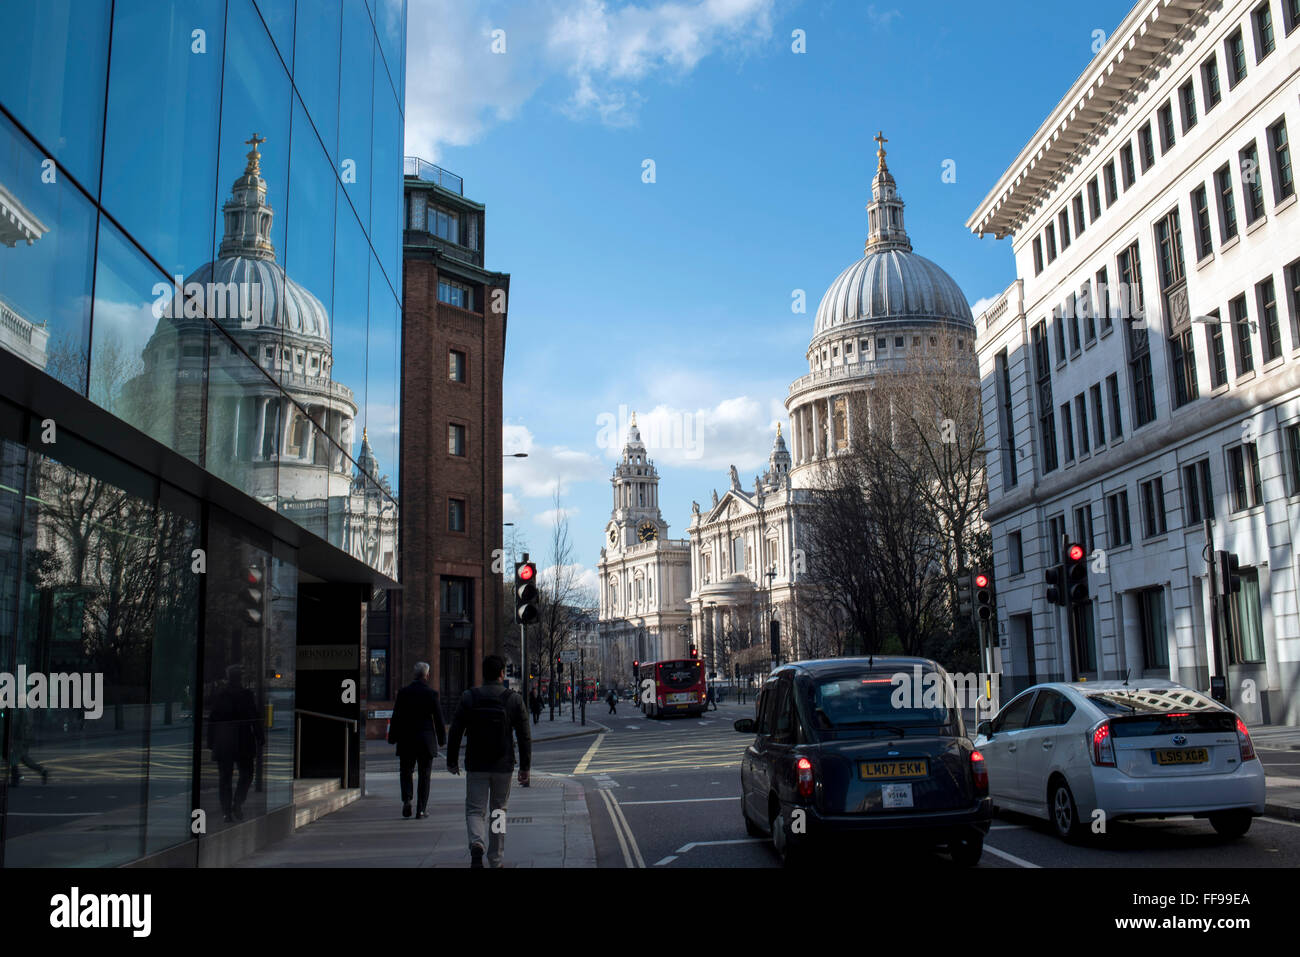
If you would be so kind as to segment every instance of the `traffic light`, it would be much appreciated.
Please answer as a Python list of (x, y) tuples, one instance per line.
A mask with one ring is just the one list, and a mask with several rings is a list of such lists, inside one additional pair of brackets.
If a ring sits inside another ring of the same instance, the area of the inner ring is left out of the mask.
[(976, 590), (975, 595), (978, 618), (982, 621), (995, 621), (994, 594), (991, 576), (984, 572), (977, 572), (973, 577), (973, 584)]
[(1071, 607), (1084, 604), (1089, 601), (1089, 589), (1086, 551), (1081, 544), (1073, 543), (1066, 546), (1064, 564), (1065, 582), (1067, 590), (1067, 604)]
[(526, 625), (537, 621), (539, 616), (538, 601), (539, 595), (536, 583), (536, 564), (529, 561), (516, 563), (515, 570), (516, 620), (521, 624)]
[(1066, 606), (1066, 593), (1064, 568), (1063, 564), (1059, 563), (1048, 568), (1045, 573), (1045, 580), (1047, 584), (1046, 599), (1050, 605)]
[(692, 644), (689, 650), (689, 654), (690, 658), (694, 659), (698, 657), (698, 650), (696, 645)]
[(972, 613), (973, 607), (972, 597), (973, 593), (973, 576), (967, 573), (959, 573), (957, 585), (958, 616), (967, 617)]
[(639, 661), (634, 660), (633, 665), (633, 673), (635, 679), (639, 679)]
[(777, 620), (772, 620), (769, 625), (770, 639), (770, 653), (773, 661), (779, 660), (780, 652), (780, 622)]
[(244, 586), (240, 592), (239, 597), (242, 608), (241, 617), (246, 624), (255, 625), (260, 625), (264, 617), (264, 572), (258, 564), (248, 564), (244, 570)]
[(1237, 554), (1221, 550), (1216, 553), (1218, 564), (1218, 581), (1219, 591), (1222, 596), (1227, 597), (1241, 590), (1241, 580), (1239, 576), (1240, 564)]

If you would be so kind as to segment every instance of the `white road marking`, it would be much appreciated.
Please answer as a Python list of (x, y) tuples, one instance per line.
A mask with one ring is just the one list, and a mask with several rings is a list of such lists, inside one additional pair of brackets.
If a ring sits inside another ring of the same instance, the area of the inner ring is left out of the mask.
[(688, 852), (697, 847), (709, 846), (735, 845), (761, 843), (767, 843), (767, 838), (748, 838), (744, 839), (738, 839), (692, 842), (687, 844), (677, 850), (676, 854), (680, 855)]
[(739, 796), (733, 796), (721, 798), (666, 799), (662, 800), (628, 801), (620, 802), (621, 806), (670, 804), (729, 801), (739, 800)]
[(1280, 824), (1295, 827), (1300, 827), (1300, 823), (1295, 822), (1269, 816), (1261, 816), (1260, 820), (1275, 824)]
[(673, 861), (677, 859), (675, 855), (670, 855), (655, 863), (655, 867), (665, 866)]
[(622, 829), (623, 833), (619, 835), (620, 844), (624, 852), (626, 866), (645, 869), (645, 864), (631, 829), (622, 813), (617, 800), (606, 790), (601, 790), (600, 793), (605, 801), (617, 834)]
[(985, 851), (1015, 864), (1023, 868), (1040, 869), (1040, 866), (1011, 854), (985, 844), (984, 847)]
[(574, 770), (573, 774), (581, 774), (585, 772), (588, 766), (605, 737), (605, 733), (600, 733), (596, 738), (584, 755)]

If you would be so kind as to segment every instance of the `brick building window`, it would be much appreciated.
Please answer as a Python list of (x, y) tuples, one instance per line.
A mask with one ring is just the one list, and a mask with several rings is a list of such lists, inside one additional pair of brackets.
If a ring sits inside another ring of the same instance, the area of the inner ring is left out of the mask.
[(452, 532), (464, 532), (466, 528), (466, 503), (464, 499), (448, 498), (448, 530)]
[(449, 380), (455, 382), (466, 382), (466, 357), (464, 352), (455, 350), (449, 350)]
[(453, 423), (449, 425), (448, 439), (449, 441), (449, 453), (456, 456), (462, 456), (466, 455), (466, 426)]

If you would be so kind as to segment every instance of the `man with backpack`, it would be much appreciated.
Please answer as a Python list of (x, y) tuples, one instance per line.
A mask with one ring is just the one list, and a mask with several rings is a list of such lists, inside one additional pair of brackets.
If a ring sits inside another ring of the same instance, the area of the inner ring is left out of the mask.
[[(449, 772), (459, 775), (458, 757), (462, 734), (467, 737), (465, 766), (467, 771), (466, 816), (472, 868), (482, 868), (485, 850), (489, 867), (501, 868), (504, 843), (505, 817), (515, 762), (515, 739), (519, 747), (519, 784), (528, 787), (531, 761), (531, 739), (522, 697), (501, 684), (504, 661), (494, 654), (485, 658), (482, 665), (484, 684), (466, 691), (460, 701), (450, 729), (447, 757)], [(484, 834), (485, 826), (490, 834), (485, 846)]]

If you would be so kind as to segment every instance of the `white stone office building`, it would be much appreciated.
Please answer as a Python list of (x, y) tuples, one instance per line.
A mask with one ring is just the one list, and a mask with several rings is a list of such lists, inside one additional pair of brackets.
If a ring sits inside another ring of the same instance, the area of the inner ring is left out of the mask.
[[(1203, 524), (1209, 518), (1214, 547), (1236, 552), (1242, 564), (1242, 589), (1230, 608), (1236, 635), (1221, 648), (1231, 701), (1249, 721), (1300, 721), (1300, 617), (1297, 613), (1300, 529), (1300, 228), (1290, 136), (1300, 125), (1300, 0), (1140, 0), (994, 187), (967, 224), (981, 236), (1011, 237), (1019, 278), (977, 321), (988, 469), (1004, 691), (1046, 679), (1166, 677), (1206, 690), (1216, 667)], [(1045, 568), (1057, 559), (1063, 534), (1104, 555), (1105, 570), (1090, 574), (1092, 604), (1080, 614), (1079, 642), (1070, 648), (1064, 611), (1046, 602)]]

